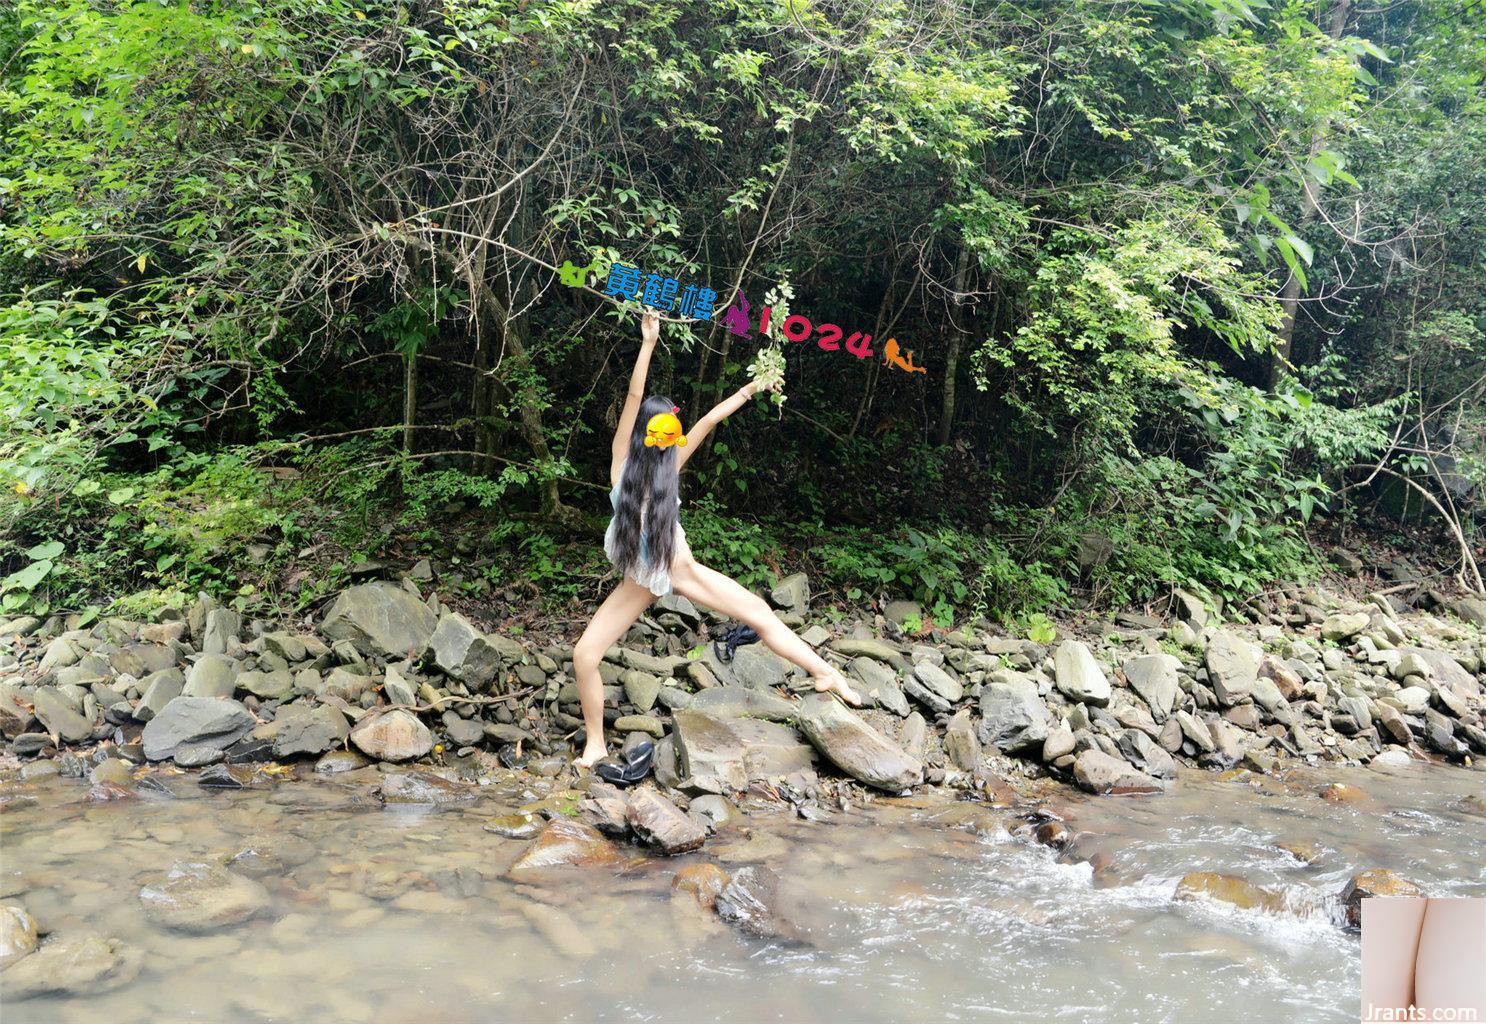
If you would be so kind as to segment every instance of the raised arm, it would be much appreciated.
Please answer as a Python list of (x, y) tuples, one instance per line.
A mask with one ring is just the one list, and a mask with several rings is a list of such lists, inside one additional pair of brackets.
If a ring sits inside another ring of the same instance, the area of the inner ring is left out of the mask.
[(687, 446), (678, 449), (678, 470), (684, 466), (694, 452), (698, 451), (709, 434), (715, 427), (749, 401), (760, 389), (757, 381), (749, 381), (735, 393), (722, 401), (692, 425), (687, 432)]
[(659, 316), (653, 312), (646, 312), (641, 319), (642, 344), (631, 375), (625, 402), (620, 415), (611, 448), (611, 487), (617, 486), (623, 462), (627, 456), (639, 409), (644, 399), (649, 363), (659, 337)]

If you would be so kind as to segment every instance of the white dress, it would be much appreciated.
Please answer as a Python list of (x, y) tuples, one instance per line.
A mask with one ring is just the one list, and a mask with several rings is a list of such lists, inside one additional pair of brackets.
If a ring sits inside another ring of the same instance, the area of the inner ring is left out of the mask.
[[(672, 593), (672, 583), (669, 571), (669, 565), (653, 566), (649, 564), (648, 540), (642, 526), (640, 537), (640, 561), (627, 575), (659, 597)], [(617, 569), (617, 517), (611, 517), (604, 540), (604, 552)], [(677, 546), (686, 544), (686, 536), (678, 518), (677, 527)], [(610, 491), (611, 505), (617, 510), (618, 484)], [(678, 510), (681, 503), (678, 496)], [(642, 525), (644, 511), (642, 507)]]

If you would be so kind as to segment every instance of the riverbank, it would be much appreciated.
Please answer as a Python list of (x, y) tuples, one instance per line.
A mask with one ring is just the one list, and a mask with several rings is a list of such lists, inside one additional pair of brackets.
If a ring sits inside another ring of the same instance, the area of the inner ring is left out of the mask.
[[(1481, 631), (1463, 617), (1410, 610), (1388, 594), (1362, 598), (1300, 590), (1257, 621), (1222, 621), (1191, 595), (1177, 594), (1168, 618), (1131, 614), (1039, 644), (986, 630), (907, 636), (917, 611), (898, 602), (870, 623), (811, 621), (807, 580), (796, 576), (770, 594), (784, 617), (872, 697), (860, 713), (810, 693), (808, 681), (759, 644), (724, 662), (708, 639), (720, 624), (678, 597), (663, 600), (605, 657), (606, 717), (620, 742), (658, 741), (655, 780), (622, 792), (577, 772), (570, 763), (579, 722), (570, 651), (485, 632), (442, 604), (427, 580), (370, 581), (343, 592), (310, 622), (252, 623), (208, 598), (149, 622), (9, 621), (0, 632), (0, 725), (9, 746), (0, 768), (0, 817), (11, 853), (18, 821), (28, 855), (55, 808), (68, 820), (155, 821), (164, 805), (244, 806), (261, 826), (240, 849), (217, 842), (155, 858), (132, 898), (153, 927), (177, 934), (215, 934), (267, 915), (278, 900), (260, 878), (290, 876), (306, 900), (325, 900), (328, 881), (299, 878), (324, 829), (279, 819), (266, 808), (285, 805), (308, 817), (447, 813), (468, 822), (500, 850), (501, 867), (460, 874), (468, 852), (439, 867), (438, 832), (429, 832), (429, 862), (413, 871), (353, 867), (363, 897), (407, 912), (454, 913), (463, 888), (513, 884), (528, 893), (563, 890), (578, 877), (664, 877), (715, 922), (728, 922), (750, 941), (789, 945), (807, 938), (770, 856), (736, 855), (782, 828), (904, 822), (1022, 841), (1084, 871), (1095, 886), (1137, 886), (1147, 877), (1110, 837), (1103, 808), (1167, 799), (1181, 777), (1187, 790), (1219, 785), (1375, 822), (1376, 842), (1332, 863), (1333, 887), (1299, 903), (1262, 879), (1189, 865), (1164, 896), (1345, 925), (1360, 894), (1411, 891), (1430, 880), (1387, 842), (1392, 804), (1348, 773), (1459, 771), (1448, 807), (1466, 832), (1486, 811), (1471, 766), (1485, 748)], [(36, 924), (29, 894), (53, 885), (23, 863), (5, 876), (4, 985), (13, 998), (122, 988), (144, 967), (120, 936)], [(1325, 858), (1325, 845), (1302, 831), (1267, 844), (1301, 867)], [(521, 911), (550, 943), (582, 949), (583, 925)]]

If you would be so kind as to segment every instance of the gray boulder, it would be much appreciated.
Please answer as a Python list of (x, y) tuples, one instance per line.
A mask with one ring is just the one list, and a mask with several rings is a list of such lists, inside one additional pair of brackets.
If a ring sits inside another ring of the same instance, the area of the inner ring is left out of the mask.
[(318, 755), (340, 746), (349, 734), (349, 726), (343, 713), (334, 707), (323, 705), (313, 707), (303, 704), (291, 704), (279, 709), (273, 740), (273, 754), (277, 759), (300, 755)]
[(768, 691), (739, 686), (721, 686), (696, 693), (687, 707), (721, 717), (747, 717), (760, 718), (778, 722), (788, 721), (794, 717), (797, 705), (793, 702)]
[(435, 613), (415, 595), (393, 584), (378, 581), (352, 587), (342, 592), (328, 610), (320, 626), (321, 633), (333, 640), (348, 640), (361, 654), (400, 658), (417, 655), (425, 650), (438, 624)]
[(1059, 690), (1072, 700), (1102, 707), (1109, 703), (1111, 692), (1110, 682), (1102, 667), (1085, 644), (1077, 640), (1068, 640), (1059, 646), (1054, 658), (1055, 684)]
[(1124, 761), (1091, 747), (1080, 753), (1075, 760), (1073, 770), (1076, 783), (1086, 791), (1097, 794), (1129, 794), (1158, 792), (1165, 788), (1163, 782), (1136, 769)]
[(145, 755), (151, 762), (172, 758), (179, 748), (203, 746), (224, 750), (251, 731), (256, 723), (254, 716), (240, 703), (233, 699), (187, 696), (182, 695), (169, 702), (143, 729), (141, 738)]
[(826, 758), (847, 774), (866, 784), (891, 792), (899, 792), (922, 781), (923, 766), (894, 743), (873, 729), (834, 698), (825, 694), (812, 694), (802, 701), (798, 720), (802, 732)]
[(673, 738), (679, 763), (681, 788), (697, 792), (725, 794), (746, 790), (751, 783), (814, 768), (814, 750), (800, 739), (793, 729), (776, 723), (744, 717), (722, 717), (693, 707), (674, 712)]
[(476, 688), (484, 688), (501, 670), (501, 656), (495, 646), (465, 618), (457, 613), (446, 612), (439, 617), (435, 628), (428, 641), (425, 658), (446, 674)]
[(147, 916), (163, 926), (188, 933), (204, 933), (246, 921), (266, 910), (270, 902), (268, 891), (262, 884), (215, 864), (183, 861), (174, 863), (163, 881), (142, 887), (138, 896)]
[(188, 670), (182, 692), (183, 696), (207, 698), (230, 697), (235, 693), (238, 668), (237, 663), (219, 653), (202, 655)]
[(911, 674), (919, 683), (950, 705), (958, 703), (964, 696), (964, 686), (937, 664), (925, 660), (914, 664)]
[(1164, 722), (1173, 709), (1180, 690), (1178, 674), (1179, 660), (1171, 655), (1162, 653), (1135, 657), (1124, 662), (1122, 668), (1130, 687), (1145, 701), (1157, 723)]
[(433, 745), (432, 732), (412, 713), (402, 709), (395, 709), (379, 715), (369, 715), (361, 720), (349, 734), (350, 741), (364, 753), (378, 760), (396, 762), (411, 760), (429, 754)]
[(1323, 639), (1339, 643), (1349, 639), (1366, 629), (1370, 623), (1370, 615), (1360, 612), (1354, 613), (1341, 613), (1330, 616), (1322, 622), (1320, 629)]
[(1263, 659), (1263, 650), (1256, 645), (1227, 631), (1218, 631), (1208, 645), (1205, 656), (1210, 683), (1220, 703), (1226, 707), (1238, 704), (1251, 694)]
[(778, 608), (803, 614), (808, 608), (809, 600), (809, 581), (807, 575), (802, 572), (790, 575), (779, 582), (769, 593), (770, 601)]
[(122, 987), (135, 979), (144, 964), (144, 950), (141, 944), (116, 938), (90, 934), (52, 936), (33, 953), (7, 968), (3, 976), (6, 1004), (48, 994), (91, 996)]
[(0, 969), (7, 967), (34, 951), (38, 941), (37, 923), (24, 908), (17, 905), (0, 905)]
[(1032, 679), (1016, 673), (999, 672), (983, 685), (980, 697), (982, 718), (980, 739), (1003, 753), (1015, 753), (1045, 743), (1052, 729), (1052, 721)]
[(1400, 653), (1405, 655), (1412, 654), (1423, 660), (1432, 670), (1431, 678), (1443, 684), (1452, 686), (1465, 695), (1481, 695), (1481, 686), (1479, 681), (1449, 654), (1443, 651), (1419, 647), (1400, 647)]
[(93, 723), (78, 710), (78, 706), (55, 686), (42, 686), (37, 688), (32, 698), (34, 714), (47, 731), (56, 735), (65, 742), (78, 743), (92, 737)]
[(184, 674), (177, 668), (170, 668), (148, 676), (140, 682), (142, 695), (133, 712), (133, 717), (138, 721), (147, 722), (156, 716), (169, 702), (182, 694), (185, 682)]
[(848, 663), (847, 670), (849, 675), (860, 681), (863, 694), (870, 697), (879, 706), (901, 717), (907, 716), (910, 710), (906, 697), (898, 684), (896, 674), (891, 668), (869, 657), (859, 656)]
[(207, 654), (224, 654), (232, 652), (239, 644), (239, 635), (241, 627), (241, 616), (235, 610), (224, 608), (216, 608), (206, 614), (204, 633), (201, 643), (201, 650)]

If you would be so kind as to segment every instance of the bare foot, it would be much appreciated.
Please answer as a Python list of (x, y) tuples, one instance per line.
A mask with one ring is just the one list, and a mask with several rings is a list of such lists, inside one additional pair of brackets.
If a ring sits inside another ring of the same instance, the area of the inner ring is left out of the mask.
[(859, 707), (862, 705), (862, 699), (850, 686), (846, 679), (840, 672), (833, 669), (830, 675), (815, 678), (814, 689), (818, 692), (830, 692), (835, 694), (848, 704)]
[(581, 768), (590, 768), (598, 761), (607, 756), (607, 745), (601, 741), (597, 745), (591, 744), (586, 744), (582, 755), (573, 762)]

